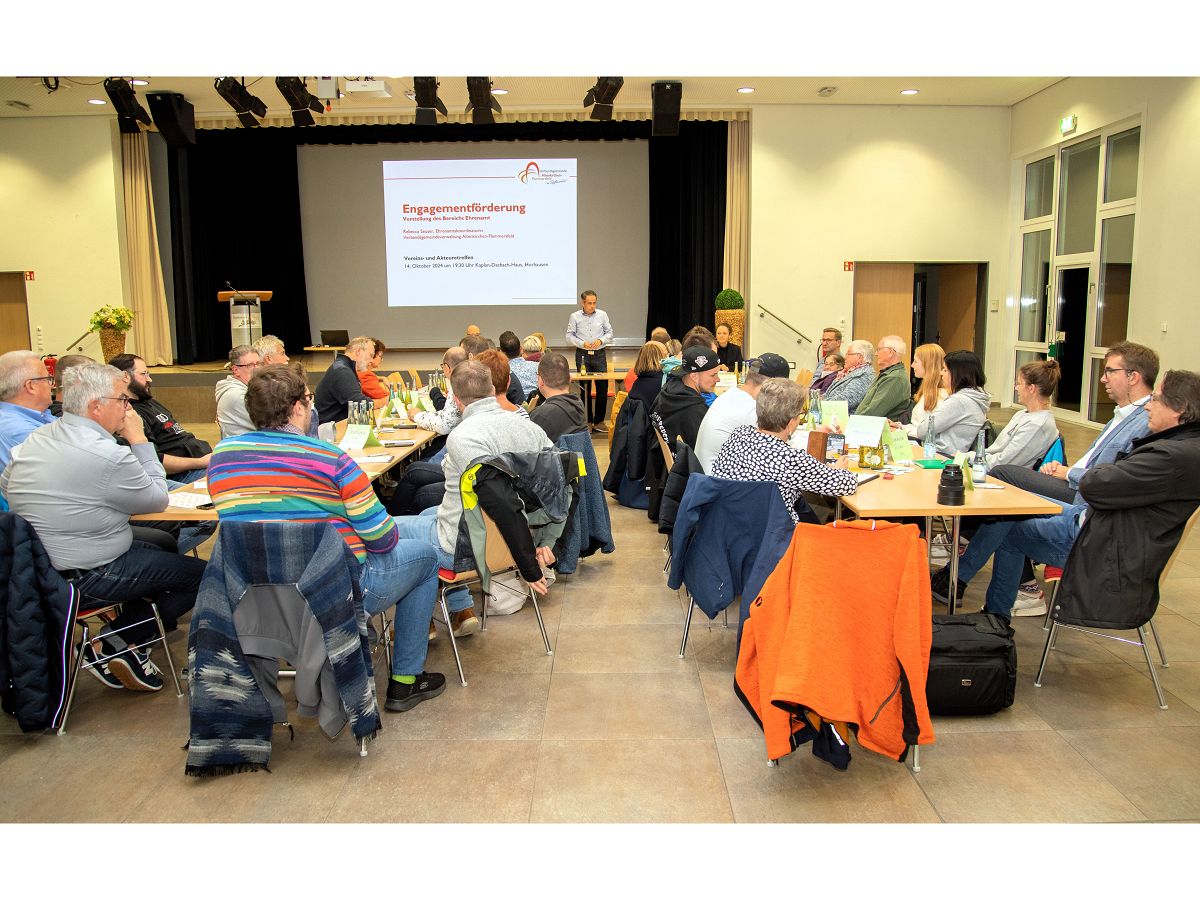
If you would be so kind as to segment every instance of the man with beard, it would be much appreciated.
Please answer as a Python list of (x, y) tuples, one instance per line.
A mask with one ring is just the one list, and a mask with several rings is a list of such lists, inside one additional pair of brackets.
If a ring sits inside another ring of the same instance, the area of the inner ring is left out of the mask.
[(110, 360), (110, 365), (129, 374), (128, 390), (134, 399), (131, 405), (143, 421), (147, 438), (154, 445), (169, 481), (185, 484), (204, 478), (211, 454), (211, 446), (180, 426), (171, 411), (152, 397), (152, 378), (143, 359), (131, 354), (121, 354)]

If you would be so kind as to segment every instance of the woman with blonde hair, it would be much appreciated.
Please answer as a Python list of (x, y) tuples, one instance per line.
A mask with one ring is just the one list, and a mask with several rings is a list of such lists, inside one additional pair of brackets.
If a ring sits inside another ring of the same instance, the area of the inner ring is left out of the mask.
[(667, 347), (658, 341), (650, 341), (642, 346), (632, 371), (636, 379), (628, 390), (629, 397), (640, 400), (649, 411), (662, 386), (662, 360), (667, 357)]
[(914, 404), (910, 417), (911, 424), (918, 425), (925, 421), (928, 417), (949, 394), (942, 382), (942, 370), (946, 352), (936, 342), (919, 345), (914, 351), (912, 366), (914, 376), (922, 380), (914, 397)]

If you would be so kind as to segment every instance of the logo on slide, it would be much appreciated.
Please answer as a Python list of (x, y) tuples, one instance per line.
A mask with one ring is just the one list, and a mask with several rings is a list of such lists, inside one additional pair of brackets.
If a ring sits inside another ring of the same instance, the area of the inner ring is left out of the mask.
[(540, 175), (541, 171), (540, 167), (536, 161), (530, 161), (522, 171), (518, 175), (519, 180), (523, 183), (527, 183), (531, 175)]

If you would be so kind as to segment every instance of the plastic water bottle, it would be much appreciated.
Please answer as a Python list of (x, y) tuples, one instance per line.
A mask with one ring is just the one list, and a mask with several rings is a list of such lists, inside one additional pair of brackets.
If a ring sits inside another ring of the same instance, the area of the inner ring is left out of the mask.
[(927, 431), (923, 443), (923, 455), (924, 459), (931, 460), (937, 458), (936, 439), (935, 414), (929, 416)]
[(975, 445), (974, 458), (972, 462), (972, 480), (974, 484), (983, 484), (987, 479), (987, 473), (988, 469), (985, 454), (984, 441), (985, 443), (985, 431), (982, 427), (977, 435)]

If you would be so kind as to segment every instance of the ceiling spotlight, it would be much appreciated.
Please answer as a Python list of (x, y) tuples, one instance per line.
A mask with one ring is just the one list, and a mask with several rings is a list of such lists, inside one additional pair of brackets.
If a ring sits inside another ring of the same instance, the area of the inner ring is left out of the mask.
[(502, 108), (491, 92), (492, 82), (488, 76), (473, 76), (467, 78), (469, 100), (464, 112), (471, 112), (473, 124), (495, 124), (493, 112), (502, 112)]
[(900, 94), (908, 96), (915, 95), (919, 93), (919, 91), (915, 89), (906, 89), (900, 91)]
[(414, 77), (414, 98), (417, 105), (415, 122), (419, 125), (435, 125), (437, 121), (437, 112), (441, 112), (444, 116), (449, 114), (446, 107), (437, 95), (438, 85), (437, 77)]
[(747, 94), (754, 93), (755, 89), (752, 87), (747, 86), (745, 87), (739, 87), (736, 92), (743, 94)]
[(602, 76), (597, 78), (596, 84), (588, 90), (583, 100), (583, 107), (594, 106), (589, 117), (594, 120), (611, 121), (614, 101), (622, 87), (624, 81), (623, 77)]
[(108, 103), (104, 99), (93, 98), (86, 101), (90, 104), (95, 105), (105, 105)]
[(249, 93), (245, 86), (234, 77), (227, 76), (215, 80), (215, 88), (218, 94), (230, 105), (243, 127), (256, 127), (261, 124), (258, 119), (267, 117), (267, 107), (263, 101)]
[(148, 79), (141, 79), (135, 78), (131, 80), (131, 84), (135, 86), (144, 86), (149, 84)]
[(139, 125), (151, 126), (151, 116), (141, 105), (131, 85), (124, 78), (105, 78), (104, 87), (117, 112), (119, 132), (129, 134), (137, 134), (141, 130)]
[(280, 76), (275, 79), (277, 87), (290, 107), (294, 126), (310, 126), (315, 124), (312, 112), (324, 113), (325, 107), (321, 100), (308, 91), (305, 81), (298, 77), (286, 77)]
[(834, 86), (824, 86), (817, 91), (818, 96), (826, 98), (832, 96), (837, 92), (838, 88)]
[(491, 93), (494, 95), (506, 95), (510, 92), (508, 90), (501, 88), (492, 88)]

